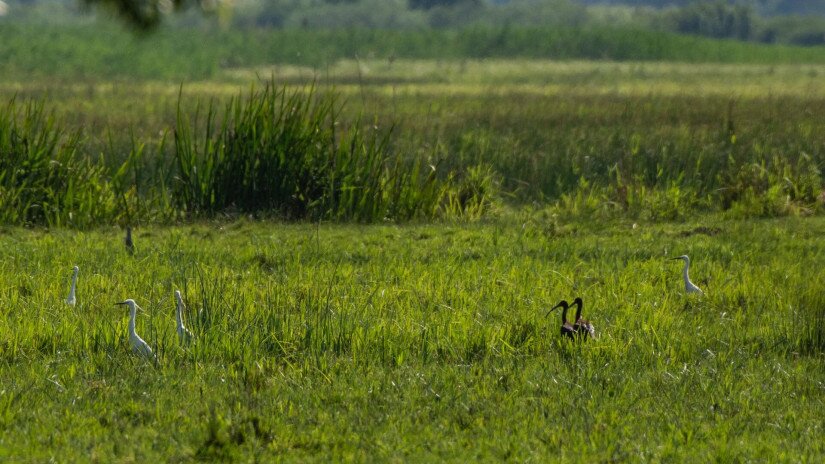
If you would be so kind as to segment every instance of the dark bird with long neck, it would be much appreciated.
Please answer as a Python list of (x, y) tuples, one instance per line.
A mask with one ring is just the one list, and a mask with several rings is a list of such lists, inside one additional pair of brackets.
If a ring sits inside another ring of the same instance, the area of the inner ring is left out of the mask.
[(590, 338), (595, 338), (595, 330), (591, 322), (581, 317), (583, 304), (582, 299), (578, 297), (574, 299), (573, 304), (577, 306), (575, 317), (575, 321), (573, 324), (573, 328), (577, 337), (586, 339), (589, 335)]
[(562, 324), (560, 329), (560, 333), (562, 337), (567, 337), (574, 340), (576, 334), (576, 330), (572, 324), (567, 320), (567, 312), (569, 308), (569, 303), (565, 300), (561, 300), (559, 303), (548, 311), (548, 314), (558, 308), (562, 308)]

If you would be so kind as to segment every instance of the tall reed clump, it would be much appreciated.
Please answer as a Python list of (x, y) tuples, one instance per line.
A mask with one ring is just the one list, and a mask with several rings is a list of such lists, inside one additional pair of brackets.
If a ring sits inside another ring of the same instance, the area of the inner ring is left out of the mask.
[(357, 124), (346, 130), (341, 128), (337, 119), (340, 108), (333, 94), (317, 95), (313, 88), (289, 92), (269, 82), (260, 90), (253, 89), (246, 98), (233, 98), (226, 106), (222, 115), (210, 104), (203, 118), (196, 114), (191, 122), (179, 112), (175, 131), (173, 152), (178, 174), (174, 192), (180, 207), (190, 213), (207, 215), (229, 210), (251, 213), (275, 213), (289, 219), (316, 218), (370, 221), (388, 218), (401, 220), (434, 214), (444, 190), (434, 174), (421, 166), (420, 162), (406, 160), (392, 154), (388, 147), (388, 136), (379, 134), (378, 130), (359, 128)]
[(116, 193), (119, 210), (119, 215), (116, 219), (125, 223), (134, 224), (138, 222), (167, 221), (177, 219), (179, 211), (175, 206), (170, 187), (175, 168), (173, 161), (166, 153), (166, 132), (158, 142), (148, 144), (132, 137), (130, 151), (122, 161), (111, 166), (112, 173), (110, 182)]
[(105, 177), (105, 169), (101, 160), (96, 161), (79, 153), (80, 133), (76, 132), (69, 133), (55, 123), (53, 116), (44, 111), (42, 103), (30, 101), (20, 106), (12, 99), (0, 114), (0, 222), (7, 224), (86, 227), (103, 221), (115, 212), (114, 194)]

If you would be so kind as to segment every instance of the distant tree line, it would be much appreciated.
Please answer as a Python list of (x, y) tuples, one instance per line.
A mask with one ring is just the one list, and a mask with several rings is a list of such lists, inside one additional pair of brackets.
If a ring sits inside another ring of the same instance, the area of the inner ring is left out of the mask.
[[(725, 3), (750, 7), (761, 15), (767, 16), (782, 15), (801, 15), (814, 14), (825, 15), (825, 0), (730, 0)], [(588, 5), (623, 5), (639, 7), (652, 7), (661, 8), (690, 6), (703, 0), (580, 0), (580, 3)]]
[(738, 4), (731, 5), (721, 0), (696, 2), (670, 13), (670, 18), (676, 31), (682, 33), (694, 34), (718, 38), (731, 38), (743, 40), (749, 40), (753, 32), (754, 15), (752, 9), (746, 5)]
[(631, 21), (641, 27), (707, 37), (769, 43), (782, 43), (809, 46), (825, 44), (825, 0), (640, 0), (580, 0), (591, 7), (610, 5), (614, 8), (623, 8), (631, 13)]
[(480, 6), (482, 2), (481, 0), (409, 0), (408, 3), (409, 7), (415, 9), (430, 9), (436, 7), (451, 7), (459, 5), (467, 5)]
[(699, 35), (716, 38), (725, 38), (757, 41), (765, 43), (781, 42), (808, 46), (825, 44), (825, 18), (816, 15), (802, 16), (779, 16), (763, 18), (756, 13), (753, 6), (743, 3), (732, 3), (722, 0), (706, 0), (704, 1), (695, 1), (681, 8), (670, 10), (664, 13), (664, 27), (680, 33)]

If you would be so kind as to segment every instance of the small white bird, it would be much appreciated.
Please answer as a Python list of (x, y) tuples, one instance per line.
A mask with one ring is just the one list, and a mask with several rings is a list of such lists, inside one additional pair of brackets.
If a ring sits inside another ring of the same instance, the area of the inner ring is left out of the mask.
[(136, 313), (138, 306), (133, 299), (126, 299), (125, 301), (114, 304), (119, 305), (127, 305), (130, 309), (130, 317), (128, 329), (129, 331), (129, 338), (132, 350), (136, 355), (143, 356), (156, 361), (156, 357), (151, 348), (136, 332), (135, 327)]
[(683, 277), (685, 285), (685, 290), (687, 294), (696, 293), (700, 295), (704, 295), (704, 292), (697, 286), (690, 281), (689, 276), (689, 272), (690, 260), (687, 255), (683, 255), (676, 258), (672, 258), (672, 260), (683, 260), (685, 264), (683, 271)]
[(73, 275), (69, 294), (66, 300), (66, 304), (70, 306), (76, 306), (76, 287), (78, 274), (79, 270), (78, 266), (73, 266)]
[(175, 290), (174, 294), (177, 302), (176, 312), (177, 326), (177, 331), (179, 338), (182, 343), (186, 343), (190, 342), (194, 339), (194, 335), (184, 326), (183, 321), (183, 316), (182, 314), (185, 309), (185, 306), (182, 300), (180, 291)]

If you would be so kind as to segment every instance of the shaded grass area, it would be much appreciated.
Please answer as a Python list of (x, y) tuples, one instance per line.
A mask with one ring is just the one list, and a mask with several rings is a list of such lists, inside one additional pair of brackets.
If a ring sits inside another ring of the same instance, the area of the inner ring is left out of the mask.
[(6, 211), (0, 220), (10, 224), (87, 227), (106, 222), (135, 222), (211, 216), (221, 213), (259, 214), (294, 219), (325, 219), (363, 221), (430, 219), (438, 215), (481, 217), (489, 207), (492, 183), (475, 169), (464, 175), (452, 171), (441, 177), (420, 159), (399, 156), (388, 149), (391, 130), (380, 133), (377, 126), (364, 130), (358, 122), (344, 128), (339, 119), (340, 107), (333, 92), (317, 96), (312, 87), (291, 91), (268, 82), (263, 88), (238, 97), (219, 110), (211, 103), (202, 111), (198, 102), (193, 116), (184, 113), (179, 102), (176, 124), (171, 130), (171, 146), (167, 149), (165, 131), (156, 144), (139, 140), (134, 134), (118, 142), (132, 144), (124, 157), (108, 146), (108, 155), (92, 158), (78, 154), (79, 133), (72, 133), (55, 123), (53, 116), (44, 112), (40, 103), (30, 101), (19, 107), (14, 99), (8, 105), (8, 115), (0, 119), (0, 154), (5, 157), (0, 176), (0, 200)]
[[(437, 209), (447, 186), (418, 160), (405, 160), (393, 155), (387, 148), (392, 133), (377, 134), (377, 126), (363, 134), (357, 122), (347, 130), (339, 126), (340, 106), (333, 95), (315, 96), (314, 87), (306, 93), (288, 93), (271, 83), (246, 98), (229, 101), (224, 113), (209, 107), (203, 121), (190, 121), (179, 111), (174, 136), (174, 157), (177, 169), (173, 193), (181, 209), (195, 213), (216, 213), (232, 208), (246, 213), (267, 212), (294, 219), (317, 218), (370, 221), (385, 219), (404, 220), (419, 217), (430, 218)], [(197, 135), (197, 126), (203, 126), (204, 135)]]
[[(41, 232), (7, 228), (0, 236), (2, 302), (0, 324), (0, 454), (8, 458), (185, 459), (238, 459), (267, 456), (299, 461), (309, 459), (563, 459), (572, 461), (657, 459), (818, 460), (824, 451), (818, 438), (825, 376), (822, 365), (821, 311), (808, 296), (819, 292), (822, 218), (737, 221), (710, 218), (689, 224), (569, 223), (554, 226), (546, 215), (535, 215), (467, 226), (322, 226), (239, 222), (138, 229), (136, 257), (125, 254), (117, 230)], [(586, 313), (601, 336), (583, 346), (558, 340), (558, 314), (544, 315), (558, 299), (584, 295)], [(159, 368), (131, 357), (125, 335), (127, 314), (111, 303), (132, 296), (142, 306), (137, 329), (161, 357)], [(186, 321), (199, 340), (188, 349), (178, 345), (174, 331), (174, 289), (181, 289), (189, 308)], [(685, 252), (693, 258), (692, 279), (708, 293), (703, 300), (683, 296), (679, 265), (664, 259)], [(62, 305), (73, 264), (81, 268), (76, 309)]]
[[(434, 151), (451, 166), (481, 162), (491, 164), (503, 178), (503, 188), (522, 200), (560, 200), (563, 210), (595, 214), (675, 218), (691, 210), (728, 210), (734, 213), (763, 215), (784, 214), (795, 209), (814, 211), (819, 208), (824, 141), (816, 121), (808, 117), (822, 110), (820, 99), (790, 98), (727, 99), (715, 97), (663, 96), (630, 97), (616, 96), (554, 96), (512, 95), (508, 97), (447, 97), (448, 103), (436, 112), (445, 117), (434, 127), (416, 123), (415, 135), (430, 133), (440, 141)], [(417, 108), (411, 97), (407, 102)]]

